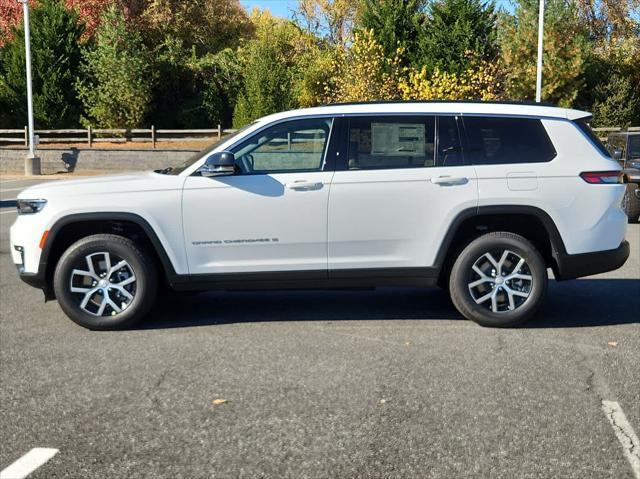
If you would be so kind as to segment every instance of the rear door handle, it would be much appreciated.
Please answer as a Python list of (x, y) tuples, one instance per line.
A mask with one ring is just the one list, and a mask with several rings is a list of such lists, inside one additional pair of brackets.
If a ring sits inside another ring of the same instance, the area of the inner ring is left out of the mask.
[(315, 190), (322, 188), (323, 184), (322, 182), (316, 182), (305, 180), (297, 180), (290, 183), (286, 183), (285, 186), (289, 189), (300, 191), (304, 191)]
[(438, 176), (440, 177), (432, 177), (430, 181), (434, 184), (444, 186), (463, 185), (468, 183), (469, 179), (466, 177)]

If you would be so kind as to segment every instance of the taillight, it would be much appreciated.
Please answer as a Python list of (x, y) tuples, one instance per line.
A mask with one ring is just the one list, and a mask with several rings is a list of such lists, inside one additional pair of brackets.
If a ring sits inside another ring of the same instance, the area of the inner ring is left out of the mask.
[(593, 184), (619, 184), (623, 183), (623, 175), (622, 171), (602, 171), (598, 172), (584, 172), (580, 174), (581, 178), (588, 183)]

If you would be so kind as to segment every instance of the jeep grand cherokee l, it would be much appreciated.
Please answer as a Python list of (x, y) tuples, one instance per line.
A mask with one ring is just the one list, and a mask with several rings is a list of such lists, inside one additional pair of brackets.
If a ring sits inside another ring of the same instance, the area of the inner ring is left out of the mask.
[(626, 217), (620, 207), (625, 190), (620, 167), (588, 128), (588, 112), (525, 104), (435, 102), (340, 104), (268, 115), (195, 157), (180, 168), (52, 183), (29, 188), (19, 195), (17, 220), (11, 229), (11, 252), (23, 281), (43, 290), (47, 299), (57, 298), (62, 309), (75, 322), (92, 330), (128, 327), (148, 313), (160, 286), (176, 290), (370, 287), (385, 286), (441, 286), (449, 290), (454, 305), (462, 315), (484, 326), (511, 326), (527, 320), (538, 311), (546, 294), (549, 268), (559, 281), (620, 268), (630, 253), (625, 237)]

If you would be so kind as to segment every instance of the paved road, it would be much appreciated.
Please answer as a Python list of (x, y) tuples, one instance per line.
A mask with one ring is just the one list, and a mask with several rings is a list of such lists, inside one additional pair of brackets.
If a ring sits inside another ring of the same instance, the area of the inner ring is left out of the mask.
[[(440, 290), (396, 289), (350, 292), (220, 293), (161, 300), (150, 317), (138, 330), (119, 332), (88, 332), (65, 318), (55, 302), (43, 303), (40, 293), (19, 282), (8, 254), (8, 228), (15, 215), (0, 213), (0, 471), (34, 447), (52, 447), (61, 451), (29, 477), (41, 478), (78, 477), (166, 478), (235, 477), (295, 478), (492, 477), (635, 478), (631, 465), (602, 407), (601, 400), (617, 402), (637, 435), (640, 430), (640, 226), (630, 226), (632, 257), (622, 270), (588, 279), (551, 284), (548, 301), (538, 320), (519, 330), (490, 330), (463, 320)], [(0, 189), (17, 188), (25, 184), (1, 182)], [(227, 399), (225, 404), (213, 405), (214, 399)]]

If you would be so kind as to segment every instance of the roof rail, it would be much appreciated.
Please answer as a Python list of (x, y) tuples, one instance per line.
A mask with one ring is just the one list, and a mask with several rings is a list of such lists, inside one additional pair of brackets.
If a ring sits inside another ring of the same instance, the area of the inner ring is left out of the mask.
[(559, 107), (555, 104), (550, 102), (540, 102), (540, 103), (530, 100), (495, 100), (491, 101), (477, 100), (383, 100), (381, 101), (370, 101), (348, 102), (338, 102), (318, 106), (342, 106), (357, 105), (380, 104), (392, 104), (415, 103), (449, 103), (472, 104), (496, 104), (519, 105), (533, 106), (554, 107)]

